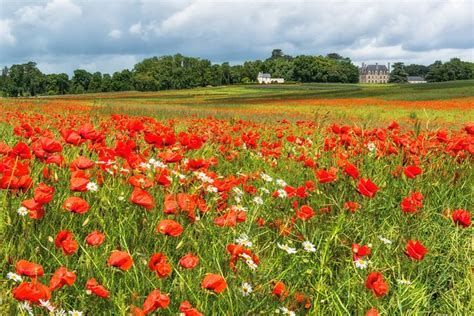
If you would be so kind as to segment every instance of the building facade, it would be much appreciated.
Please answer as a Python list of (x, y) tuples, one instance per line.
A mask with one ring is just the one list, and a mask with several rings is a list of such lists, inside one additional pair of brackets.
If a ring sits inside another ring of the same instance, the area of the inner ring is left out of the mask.
[(388, 63), (388, 66), (376, 64), (374, 65), (367, 65), (363, 63), (359, 70), (359, 83), (387, 83), (389, 79), (390, 71), (390, 63)]
[(272, 78), (270, 74), (268, 73), (259, 72), (257, 78), (257, 82), (260, 84), (265, 84), (280, 83), (284, 83), (284, 78)]

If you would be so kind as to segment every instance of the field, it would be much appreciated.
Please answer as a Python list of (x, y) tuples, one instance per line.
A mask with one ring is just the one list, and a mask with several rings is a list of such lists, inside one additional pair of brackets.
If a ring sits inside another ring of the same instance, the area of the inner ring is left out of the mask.
[(469, 315), (472, 310), (472, 232), (474, 125), (474, 81), (417, 85), (364, 85), (312, 84), (269, 86), (234, 86), (144, 93), (132, 92), (0, 100), (0, 315), (64, 315), (144, 315), (148, 314), (183, 315), (411, 315), (430, 314)]

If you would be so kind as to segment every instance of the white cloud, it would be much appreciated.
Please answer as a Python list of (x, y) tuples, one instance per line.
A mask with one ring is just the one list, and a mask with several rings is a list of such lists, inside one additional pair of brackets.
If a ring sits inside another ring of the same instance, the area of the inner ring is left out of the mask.
[(112, 30), (108, 33), (109, 38), (117, 39), (121, 38), (122, 34), (122, 32), (120, 30), (116, 29)]
[(52, 0), (47, 2), (45, 6), (39, 5), (24, 6), (15, 12), (19, 23), (28, 24), (34, 26), (39, 26), (37, 25), (45, 26), (52, 30), (63, 30), (63, 26), (68, 23), (70, 23), (77, 18), (81, 16), (82, 12), (82, 8), (73, 3), (72, 0)]
[(12, 26), (11, 28), (12, 21), (7, 19), (0, 19), (0, 45), (4, 43), (8, 45), (15, 45), (16, 43), (16, 39), (12, 33)]

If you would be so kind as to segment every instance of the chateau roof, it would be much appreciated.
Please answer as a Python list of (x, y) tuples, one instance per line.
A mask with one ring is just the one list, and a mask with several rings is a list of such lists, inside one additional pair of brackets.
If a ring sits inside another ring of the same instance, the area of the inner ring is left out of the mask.
[(378, 71), (387, 72), (388, 70), (387, 66), (383, 65), (379, 65), (377, 64), (375, 65), (367, 65), (365, 66), (360, 70), (365, 71)]

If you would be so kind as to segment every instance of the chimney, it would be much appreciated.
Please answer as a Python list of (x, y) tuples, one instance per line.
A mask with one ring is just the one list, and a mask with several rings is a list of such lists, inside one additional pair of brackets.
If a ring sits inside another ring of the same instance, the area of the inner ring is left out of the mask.
[(388, 73), (390, 73), (390, 62), (388, 62)]

